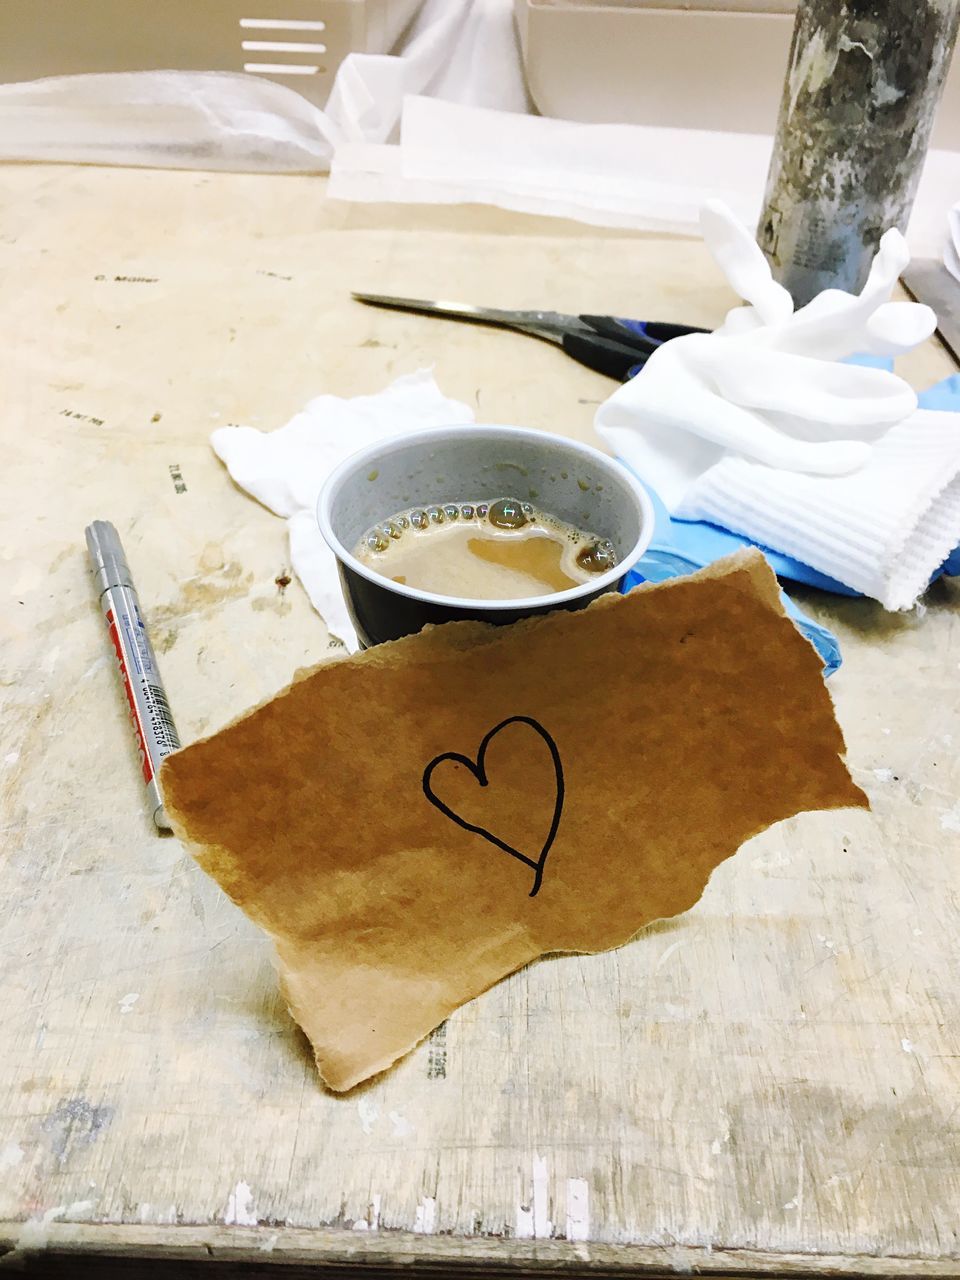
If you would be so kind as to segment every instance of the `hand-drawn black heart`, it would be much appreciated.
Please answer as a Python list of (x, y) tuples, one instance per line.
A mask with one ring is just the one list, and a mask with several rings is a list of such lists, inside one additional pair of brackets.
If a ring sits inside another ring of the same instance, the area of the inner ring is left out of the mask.
[[(480, 835), (494, 845), (532, 868), (535, 874), (533, 887), (529, 896), (536, 896), (541, 886), (545, 862), (558, 830), (564, 801), (564, 783), (561, 759), (555, 742), (543, 726), (529, 716), (512, 716), (499, 723), (485, 735), (479, 747), (476, 762), (457, 752), (448, 752), (438, 755), (427, 765), (423, 775), (423, 790), (428, 800), (444, 814), (461, 827)], [(436, 768), (445, 761), (453, 761), (466, 767), (483, 788), (489, 784), (484, 763), (487, 749), (493, 738), (511, 724), (527, 724), (546, 743), (552, 758), (556, 779), (556, 798), (550, 830), (537, 858), (530, 857), (504, 841), (486, 828), (466, 821), (442, 801), (432, 789), (432, 776)]]

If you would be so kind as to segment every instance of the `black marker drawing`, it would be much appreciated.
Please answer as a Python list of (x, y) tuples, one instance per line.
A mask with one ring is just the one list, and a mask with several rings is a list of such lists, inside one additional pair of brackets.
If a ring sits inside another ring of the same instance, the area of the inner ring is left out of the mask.
[[(529, 896), (536, 896), (541, 886), (546, 859), (557, 833), (564, 803), (564, 781), (561, 759), (555, 742), (545, 728), (529, 716), (513, 716), (502, 721), (485, 735), (480, 745), (475, 762), (468, 757), (455, 752), (445, 752), (434, 758), (426, 767), (422, 779), (424, 794), (431, 803), (459, 826), (482, 837), (534, 870), (534, 884)], [(550, 751), (556, 775), (556, 797), (551, 827), (537, 859), (529, 857), (504, 841), (484, 827), (468, 822), (447, 806), (432, 790), (432, 777), (435, 770), (442, 762), (450, 761), (463, 765), (477, 780), (482, 788), (488, 785), (485, 763), (486, 751), (493, 738), (502, 730), (511, 724), (526, 724), (538, 734)]]

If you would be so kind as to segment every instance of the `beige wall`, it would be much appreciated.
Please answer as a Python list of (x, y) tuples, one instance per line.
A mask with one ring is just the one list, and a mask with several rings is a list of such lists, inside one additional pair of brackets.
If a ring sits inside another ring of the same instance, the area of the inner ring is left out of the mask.
[[(788, 52), (795, 0), (697, 0), (698, 8), (656, 8), (642, 0), (515, 0), (532, 96), (543, 114), (590, 121), (614, 121), (763, 133), (773, 132)], [(171, 0), (75, 0), (2, 0), (0, 7), (0, 83), (75, 72), (161, 68), (241, 70), (246, 62), (287, 64), (313, 70), (272, 76), (321, 105), (326, 99), (338, 64), (350, 49), (385, 51), (414, 11), (419, 0), (183, 0), (182, 7)], [(960, 150), (960, 58), (955, 58), (934, 130), (933, 146)], [(242, 28), (240, 19), (261, 13), (300, 21), (323, 20), (323, 32)], [(243, 49), (243, 43), (259, 39), (321, 45), (324, 52), (267, 52)]]
[[(793, 0), (699, 0), (697, 7), (652, 7), (638, 0), (515, 0), (531, 95), (543, 114), (587, 121), (617, 121), (675, 127), (773, 133), (793, 26)], [(955, 56), (935, 125), (932, 146), (960, 151), (960, 57)]]

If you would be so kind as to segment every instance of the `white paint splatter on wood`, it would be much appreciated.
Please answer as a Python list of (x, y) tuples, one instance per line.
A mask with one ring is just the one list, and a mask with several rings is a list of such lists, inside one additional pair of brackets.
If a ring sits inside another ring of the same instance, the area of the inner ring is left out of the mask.
[(568, 1241), (583, 1241), (589, 1239), (589, 1188), (586, 1180), (579, 1178), (568, 1178), (567, 1183), (566, 1224), (566, 1237)]
[(535, 1238), (549, 1238), (553, 1233), (553, 1225), (548, 1216), (549, 1190), (549, 1179), (546, 1160), (535, 1154), (533, 1162), (533, 1210), (534, 1232)]
[(434, 1197), (423, 1197), (416, 1207), (415, 1220), (413, 1229), (415, 1233), (432, 1234), (435, 1228), (436, 1208), (436, 1201)]
[(177, 1206), (171, 1203), (166, 1210), (159, 1208), (155, 1209), (153, 1205), (147, 1202), (142, 1202), (139, 1207), (139, 1217), (141, 1224), (176, 1224), (178, 1220)]
[(107, 665), (109, 659), (108, 655), (104, 654), (96, 658), (93, 662), (84, 672), (80, 679), (81, 681), (85, 681), (90, 678), (93, 674), (100, 670)]
[(357, 1103), (357, 1109), (363, 1133), (368, 1135), (372, 1133), (373, 1126), (379, 1118), (380, 1111), (378, 1106), (367, 1098), (360, 1098)]
[(659, 970), (675, 952), (683, 945), (683, 941), (675, 941), (667, 947), (658, 959), (654, 969), (655, 974)]
[(942, 813), (940, 817), (940, 827), (944, 830), (956, 832), (960, 832), (960, 801), (950, 809)]
[(51, 1224), (62, 1219), (73, 1220), (86, 1214), (93, 1206), (93, 1201), (85, 1200), (50, 1208), (38, 1217), (31, 1218), (23, 1224), (18, 1239), (18, 1248), (33, 1250), (46, 1248)]
[(258, 1222), (257, 1216), (253, 1203), (253, 1196), (250, 1186), (242, 1180), (236, 1184), (234, 1191), (230, 1194), (224, 1220), (225, 1224), (230, 1225), (256, 1226)]
[(127, 1014), (131, 1012), (134, 1006), (140, 998), (140, 994), (136, 992), (130, 992), (123, 996), (119, 1002), (118, 1001), (121, 1014)]
[(532, 1239), (534, 1235), (534, 1224), (532, 1207), (521, 1203), (517, 1207), (515, 1227), (515, 1236), (519, 1239)]
[(11, 1142), (0, 1149), (0, 1172), (13, 1168), (21, 1163), (25, 1154), (22, 1148), (16, 1142)]
[(409, 1136), (415, 1132), (415, 1128), (406, 1118), (403, 1114), (397, 1111), (389, 1111), (389, 1118), (393, 1127), (394, 1137), (403, 1138)]
[(801, 1143), (797, 1155), (797, 1190), (795, 1196), (782, 1206), (784, 1210), (797, 1210), (797, 1224), (802, 1221), (803, 1216), (805, 1173), (804, 1145)]
[(752, 861), (752, 867), (758, 870), (776, 870), (790, 866), (791, 858), (781, 849), (773, 849), (769, 854), (757, 858)]

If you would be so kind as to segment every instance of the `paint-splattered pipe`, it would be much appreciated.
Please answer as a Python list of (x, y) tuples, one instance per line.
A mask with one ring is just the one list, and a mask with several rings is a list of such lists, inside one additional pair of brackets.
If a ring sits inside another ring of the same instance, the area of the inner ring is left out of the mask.
[(856, 291), (862, 286), (882, 232), (893, 225), (905, 231), (960, 21), (959, 0), (799, 0), (758, 239), (776, 277), (788, 289), (799, 307), (827, 286)]

